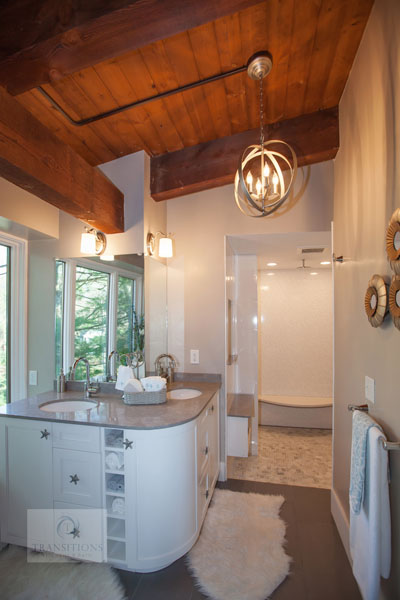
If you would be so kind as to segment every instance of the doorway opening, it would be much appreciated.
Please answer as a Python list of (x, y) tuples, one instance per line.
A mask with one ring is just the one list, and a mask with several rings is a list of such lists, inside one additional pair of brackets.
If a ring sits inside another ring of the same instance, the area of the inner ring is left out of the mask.
[(227, 393), (227, 431), (228, 478), (324, 488), (331, 488), (332, 452), (333, 319), (333, 304), (331, 250), (331, 232), (294, 233), (241, 236), (228, 236), (226, 245), (227, 351), (226, 381)]

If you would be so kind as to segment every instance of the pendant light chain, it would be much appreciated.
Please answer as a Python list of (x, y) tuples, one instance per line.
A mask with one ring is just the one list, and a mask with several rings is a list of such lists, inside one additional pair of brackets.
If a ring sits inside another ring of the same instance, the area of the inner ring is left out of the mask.
[(260, 81), (260, 144), (261, 148), (264, 148), (264, 127), (263, 118), (264, 114), (263, 103), (263, 79), (261, 76)]

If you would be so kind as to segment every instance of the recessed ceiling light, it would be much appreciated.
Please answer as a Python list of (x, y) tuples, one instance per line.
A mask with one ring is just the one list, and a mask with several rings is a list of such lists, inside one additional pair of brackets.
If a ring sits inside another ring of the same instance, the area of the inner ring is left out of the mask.
[(276, 274), (273, 272), (268, 272), (267, 275), (269, 276), (273, 276)]
[(273, 266), (277, 266), (277, 263), (275, 262), (271, 262), (267, 263), (267, 266), (271, 267)]
[(330, 265), (331, 263), (331, 261), (323, 261), (319, 263), (322, 265)]
[(311, 273), (309, 274), (314, 276), (319, 274), (316, 272), (309, 272)]

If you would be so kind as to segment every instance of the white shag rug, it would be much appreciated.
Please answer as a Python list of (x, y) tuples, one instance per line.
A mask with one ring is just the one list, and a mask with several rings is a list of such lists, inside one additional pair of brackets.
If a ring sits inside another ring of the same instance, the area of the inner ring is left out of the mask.
[(214, 600), (266, 600), (288, 574), (291, 558), (285, 554), (284, 547), (286, 525), (279, 516), (279, 511), (284, 501), (283, 496), (265, 495), (253, 493), (241, 493), (216, 489), (199, 538), (187, 557), (188, 567), (195, 579), (200, 590)]
[(124, 589), (116, 573), (109, 566), (95, 563), (63, 562), (57, 562), (56, 555), (51, 555), (51, 562), (27, 563), (27, 549), (15, 546), (10, 546), (0, 553), (0, 600), (125, 600)]

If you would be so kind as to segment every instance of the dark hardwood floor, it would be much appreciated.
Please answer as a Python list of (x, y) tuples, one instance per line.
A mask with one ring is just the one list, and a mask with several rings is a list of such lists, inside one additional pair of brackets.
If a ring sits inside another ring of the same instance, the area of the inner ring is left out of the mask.
[[(286, 550), (293, 560), (290, 574), (271, 596), (271, 600), (360, 600), (361, 596), (352, 574), (351, 568), (331, 515), (330, 508), (330, 490), (235, 480), (217, 484), (221, 488), (242, 492), (254, 492), (266, 494), (281, 494), (286, 498), (280, 514), (287, 525), (286, 540)], [(164, 570), (149, 574), (132, 573), (125, 571), (118, 571), (126, 590), (126, 600), (199, 600), (207, 598), (195, 588), (195, 583), (185, 566), (185, 556)]]

